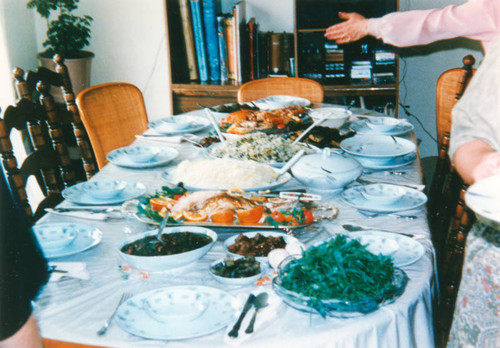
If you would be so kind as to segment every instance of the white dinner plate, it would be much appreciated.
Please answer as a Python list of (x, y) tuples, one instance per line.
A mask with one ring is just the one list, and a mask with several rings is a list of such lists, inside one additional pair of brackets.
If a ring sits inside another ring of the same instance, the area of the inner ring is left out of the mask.
[(293, 105), (308, 106), (312, 104), (308, 99), (294, 96), (282, 95), (275, 95), (264, 98), (261, 98), (252, 102), (262, 110), (271, 110)]
[(353, 137), (347, 138), (341, 141), (340, 146), (344, 151), (356, 157), (379, 158), (385, 158), (389, 159), (392, 157), (402, 156), (416, 151), (416, 146), (413, 142), (403, 138), (384, 135), (359, 135)]
[(405, 191), (404, 195), (395, 203), (387, 205), (382, 205), (378, 202), (372, 200), (366, 199), (362, 193), (363, 185), (359, 186), (354, 186), (345, 190), (341, 193), (341, 197), (345, 203), (357, 209), (375, 212), (386, 213), (403, 211), (420, 207), (424, 205), (427, 201), (427, 196), (422, 192), (418, 190), (404, 186), (398, 186)]
[(48, 223), (44, 224), (34, 225), (33, 228), (35, 235), (41, 230), (47, 227), (59, 229), (70, 229), (76, 231), (76, 237), (72, 242), (61, 248), (43, 250), (46, 258), (56, 258), (76, 254), (86, 250), (100, 243), (102, 236), (102, 232), (94, 226), (77, 223)]
[(114, 197), (107, 199), (98, 199), (94, 197), (87, 192), (85, 188), (85, 182), (76, 184), (65, 189), (62, 192), (63, 197), (68, 200), (72, 202), (77, 204), (92, 205), (99, 205), (116, 204), (124, 202), (131, 199), (136, 198), (142, 195), (147, 191), (145, 185), (139, 182), (133, 182), (127, 181), (127, 185), (121, 193)]
[[(170, 135), (197, 132), (202, 130), (210, 126), (210, 121), (205, 117), (186, 115), (176, 116), (167, 117), (155, 120), (149, 123), (148, 126), (158, 132), (158, 133)], [(188, 126), (184, 128), (180, 129), (176, 129), (172, 127), (172, 119), (176, 119), (181, 120), (184, 122), (189, 122)]]
[(379, 170), (383, 170), (395, 168), (407, 165), (412, 163), (416, 158), (416, 153), (412, 153), (405, 155), (392, 158), (388, 161), (386, 159), (378, 160), (375, 158), (371, 158), (359, 156), (350, 156), (360, 162), (363, 167), (367, 169)]
[(472, 209), (480, 221), (496, 229), (500, 229), (500, 175), (495, 175), (477, 182), (469, 187), (465, 195), (466, 204)]
[[(232, 304), (232, 296), (226, 292), (212, 287), (192, 285), (194, 286), (180, 286), (158, 289), (139, 294), (125, 302), (118, 308), (115, 318), (119, 326), (128, 333), (145, 338), (163, 340), (178, 340), (191, 338), (206, 335), (222, 329), (226, 327), (231, 323), (235, 310)], [(171, 294), (175, 290), (181, 293), (186, 291), (195, 292), (201, 297), (208, 300), (208, 307), (198, 316), (194, 318), (189, 318), (181, 316), (167, 323), (157, 320), (148, 313), (144, 306), (145, 301), (152, 296), (157, 296), (162, 290)]]
[[(258, 191), (271, 190), (283, 185), (287, 183), (291, 179), (291, 175), (287, 172), (280, 176), (279, 180), (275, 182), (265, 185), (253, 187), (238, 187), (245, 191)], [(183, 184), (183, 187), (188, 190), (198, 191), (201, 190), (226, 190), (232, 187), (210, 187), (194, 186)], [(168, 169), (162, 173), (162, 178), (170, 185), (176, 186), (180, 183), (174, 181), (171, 176), (171, 171), (175, 169), (171, 168), (173, 169)], [(272, 167), (277, 171), (279, 169)]]
[(122, 167), (135, 168), (150, 168), (163, 165), (168, 163), (177, 157), (179, 154), (177, 150), (171, 147), (161, 146), (140, 146), (154, 149), (159, 151), (157, 155), (153, 158), (145, 162), (138, 162), (131, 159), (127, 152), (128, 147), (124, 147), (116, 149), (107, 154), (107, 158), (110, 162), (114, 164)]
[(392, 239), (398, 243), (398, 249), (391, 255), (395, 267), (401, 267), (409, 265), (419, 260), (425, 253), (424, 247), (417, 241), (409, 237), (399, 234), (375, 230), (368, 230), (361, 232), (356, 232), (347, 234), (352, 238), (357, 239), (363, 238), (363, 244), (368, 243), (372, 240), (375, 243), (382, 243), (386, 239)]
[(414, 127), (410, 122), (402, 121), (392, 129), (388, 131), (383, 132), (377, 131), (367, 125), (368, 120), (362, 119), (352, 123), (350, 126), (351, 130), (359, 134), (375, 134), (394, 135), (398, 135), (406, 133), (414, 129)]
[[(260, 234), (266, 237), (272, 236), (275, 237), (283, 237), (284, 241), (288, 244), (295, 244), (299, 245), (303, 249), (305, 249), (304, 245), (296, 238), (287, 234), (282, 232), (266, 231), (256, 231), (252, 232), (248, 232), (240, 233), (250, 238), (251, 238), (258, 234)], [(228, 247), (233, 244), (234, 244), (236, 239), (240, 234), (237, 234), (225, 240), (223, 246), (226, 253), (231, 256), (236, 257), (240, 257), (245, 255), (238, 254), (229, 252)], [(254, 258), (262, 264), (260, 265), (267, 265), (268, 261), (267, 256), (265, 257), (256, 257)]]

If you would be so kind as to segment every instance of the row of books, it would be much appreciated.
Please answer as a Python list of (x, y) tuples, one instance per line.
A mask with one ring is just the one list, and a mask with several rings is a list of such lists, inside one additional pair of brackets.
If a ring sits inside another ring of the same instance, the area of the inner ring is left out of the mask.
[[(187, 79), (194, 81), (220, 83), (230, 80), (240, 83), (255, 79), (267, 77), (272, 74), (287, 75), (294, 75), (290, 60), (293, 56), (293, 34), (260, 31), (255, 18), (246, 19), (246, 5), (244, 0), (237, 2), (232, 8), (231, 13), (221, 13), (219, 0), (178, 0), (178, 7), (169, 4), (169, 23), (177, 19), (177, 25), (170, 26), (170, 31), (172, 66), (176, 67), (172, 72), (174, 80), (182, 81)], [(182, 36), (178, 33), (182, 29)]]

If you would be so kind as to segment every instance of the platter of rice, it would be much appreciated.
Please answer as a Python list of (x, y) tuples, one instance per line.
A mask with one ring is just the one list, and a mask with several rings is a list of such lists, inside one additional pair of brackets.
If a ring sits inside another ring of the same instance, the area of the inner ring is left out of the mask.
[(268, 164), (274, 167), (280, 168), (298, 152), (302, 149), (306, 149), (306, 154), (310, 154), (316, 151), (304, 144), (293, 144), (292, 140), (284, 138), (280, 135), (256, 132), (246, 134), (233, 139), (230, 139), (222, 143), (216, 143), (209, 146), (208, 149), (209, 155), (215, 158), (230, 158), (244, 160), (251, 160), (262, 163)]
[(195, 161), (183, 160), (177, 167), (164, 171), (162, 176), (169, 184), (176, 185), (182, 183), (185, 188), (189, 190), (225, 190), (236, 187), (246, 191), (257, 191), (271, 189), (275, 188), (284, 184), (291, 179), (291, 175), (287, 172), (279, 177), (277, 169), (270, 166), (253, 161), (224, 158), (225, 159), (199, 160)]

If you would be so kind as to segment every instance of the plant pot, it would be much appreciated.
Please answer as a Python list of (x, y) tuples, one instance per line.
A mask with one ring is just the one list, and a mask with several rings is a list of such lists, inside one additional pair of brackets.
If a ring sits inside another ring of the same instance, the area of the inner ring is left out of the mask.
[[(82, 51), (84, 56), (83, 58), (65, 58), (64, 63), (68, 69), (68, 71), (72, 85), (75, 97), (81, 91), (89, 87), (90, 83), (91, 61), (94, 56), (94, 53), (87, 51)], [(42, 66), (54, 71), (55, 71), (55, 64), (52, 59), (52, 56), (47, 56), (44, 52), (37, 54), (37, 58), (40, 60)], [(61, 89), (56, 87), (51, 87), (51, 93), (56, 103), (64, 104), (64, 100)]]

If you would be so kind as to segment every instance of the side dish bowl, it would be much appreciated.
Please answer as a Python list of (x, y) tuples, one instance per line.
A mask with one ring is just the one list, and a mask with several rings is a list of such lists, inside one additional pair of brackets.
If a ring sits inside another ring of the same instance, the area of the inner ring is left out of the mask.
[(164, 228), (162, 235), (187, 232), (193, 234), (207, 236), (212, 240), (209, 243), (188, 251), (167, 255), (148, 255), (142, 256), (130, 254), (123, 248), (134, 243), (143, 243), (148, 247), (154, 248), (155, 243), (160, 243), (155, 241), (158, 229), (148, 231), (131, 236), (121, 243), (118, 250), (119, 254), (126, 262), (139, 269), (150, 271), (163, 271), (191, 264), (204, 256), (217, 240), (217, 233), (210, 229), (202, 227), (190, 226), (180, 226), (178, 227)]
[[(223, 284), (233, 286), (242, 286), (252, 284), (262, 276), (263, 272), (263, 268), (260, 262), (254, 259), (242, 257), (234, 258), (229, 257), (229, 258), (220, 259), (212, 263), (209, 268), (209, 272), (212, 277)], [(228, 267), (229, 270), (223, 275), (220, 271), (222, 267)], [(239, 266), (231, 267), (235, 263), (245, 264), (240, 267)], [(247, 269), (243, 269), (244, 266)]]
[(322, 108), (314, 109), (309, 112), (309, 115), (315, 123), (324, 118), (326, 119), (322, 124), (322, 126), (333, 128), (339, 128), (344, 125), (349, 118), (352, 114), (352, 112), (344, 108), (332, 107), (324, 107)]
[(127, 182), (122, 180), (108, 179), (104, 179), (100, 180), (96, 180), (83, 183), (83, 187), (88, 194), (93, 197), (97, 199), (109, 199), (119, 195), (127, 186)]

